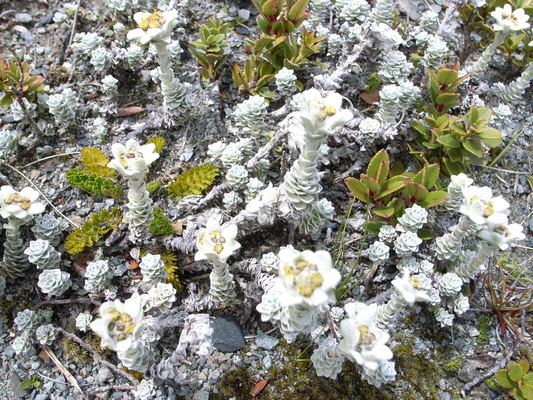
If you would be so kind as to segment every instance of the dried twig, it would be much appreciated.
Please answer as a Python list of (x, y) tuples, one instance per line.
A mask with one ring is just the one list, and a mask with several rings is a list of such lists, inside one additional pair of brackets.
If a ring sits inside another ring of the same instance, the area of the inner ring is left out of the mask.
[(110, 390), (131, 390), (136, 388), (130, 385), (107, 385), (109, 386), (104, 386), (92, 389), (86, 391), (87, 394), (93, 394)]
[(39, 303), (34, 306), (34, 309), (50, 305), (52, 306), (56, 305), (77, 304), (91, 304), (98, 305), (98, 303), (96, 299), (90, 298), (74, 298), (76, 299), (72, 299), (50, 300), (46, 300)]
[(118, 368), (114, 365), (107, 361), (101, 356), (89, 345), (77, 336), (59, 327), (56, 327), (57, 330), (70, 339), (77, 343), (83, 348), (89, 352), (96, 361), (106, 366), (116, 373), (122, 376), (134, 384), (135, 386), (139, 384), (138, 380), (130, 374)]
[(82, 396), (85, 400), (89, 400), (87, 396), (80, 387), (77, 382), (73, 375), (67, 370), (61, 362), (56, 356), (53, 352), (48, 345), (43, 345), (43, 349), (54, 363), (64, 375), (69, 382)]

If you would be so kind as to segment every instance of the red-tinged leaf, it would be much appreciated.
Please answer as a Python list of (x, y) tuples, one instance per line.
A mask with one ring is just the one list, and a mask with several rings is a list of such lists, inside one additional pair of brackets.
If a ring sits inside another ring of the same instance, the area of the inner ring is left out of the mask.
[(360, 174), (361, 182), (368, 188), (370, 197), (372, 198), (379, 193), (381, 189), (381, 185), (378, 182), (378, 181), (372, 178), (365, 174)]
[(85, 274), (86, 269), (89, 261), (91, 261), (91, 258), (86, 256), (78, 256), (72, 261), (72, 266), (75, 272), (78, 276), (83, 277)]
[(383, 218), (387, 219), (391, 217), (394, 213), (395, 210), (393, 206), (389, 206), (385, 207), (374, 207), (372, 210), (373, 213)]
[(139, 268), (139, 264), (135, 261), (133, 259), (130, 263), (130, 269), (133, 270), (137, 270)]
[(369, 164), (367, 168), (367, 175), (378, 182), (381, 186), (384, 183), (389, 172), (390, 166), (390, 160), (388, 155), (385, 149), (382, 149), (375, 154)]
[(365, 203), (369, 203), (370, 199), (368, 193), (368, 188), (360, 181), (352, 177), (345, 178), (345, 183), (349, 189), (354, 195), (357, 199)]
[(494, 365), (495, 358), (487, 354), (480, 354), (480, 355), (470, 358), (471, 363), (477, 368), (480, 369), (485, 369), (490, 367)]
[(121, 117), (125, 117), (148, 111), (146, 110), (148, 109), (136, 106), (131, 106), (133, 107), (125, 107), (120, 110), (116, 115), (116, 117), (120, 118)]
[(252, 392), (252, 396), (254, 397), (258, 395), (264, 388), (268, 382), (270, 380), (266, 379), (262, 379), (255, 385), (253, 390)]
[(394, 194), (400, 191), (405, 187), (406, 183), (407, 177), (402, 175), (398, 175), (391, 178), (384, 183), (381, 187), (380, 192), (373, 198), (376, 200), (380, 199), (388, 195)]

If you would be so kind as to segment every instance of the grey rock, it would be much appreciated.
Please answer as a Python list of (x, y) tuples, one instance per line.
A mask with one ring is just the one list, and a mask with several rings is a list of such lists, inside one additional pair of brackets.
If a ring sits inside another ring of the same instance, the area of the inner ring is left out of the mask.
[(9, 345), (4, 349), (3, 353), (6, 358), (13, 358), (16, 353), (15, 352), (15, 351), (11, 345)]
[(529, 230), (532, 232), (533, 232), (533, 218), (531, 218), (528, 223)]
[(209, 393), (203, 390), (200, 390), (194, 394), (193, 399), (194, 400), (209, 400)]
[(268, 335), (262, 334), (261, 334), (256, 338), (255, 342), (257, 346), (257, 347), (262, 348), (268, 350), (272, 350), (279, 344), (279, 340), (278, 339)]
[(113, 379), (113, 375), (111, 371), (108, 367), (104, 366), (102, 366), (99, 370), (97, 375), (97, 379), (98, 383), (102, 384), (106, 382), (110, 381)]
[(48, 396), (44, 394), (38, 394), (37, 396), (36, 394), (35, 400), (47, 400), (47, 398)]
[(465, 383), (472, 381), (476, 376), (477, 374), (477, 370), (475, 366), (473, 364), (467, 363), (457, 372), (458, 378), (461, 381)]
[(242, 35), (248, 35), (249, 33), (249, 32), (248, 28), (242, 26), (238, 26), (236, 29), (237, 33), (241, 34)]
[(214, 347), (223, 352), (234, 352), (245, 346), (245, 340), (241, 328), (237, 320), (234, 316), (228, 314), (216, 318), (212, 322), (212, 326), (214, 331), (212, 338)]
[(49, 14), (48, 15), (40, 19), (42, 20), (39, 21), (39, 25), (47, 25), (52, 22), (54, 14)]
[(238, 14), (239, 18), (240, 18), (244, 21), (248, 21), (250, 17), (250, 11), (245, 9), (240, 9), (239, 11), (238, 9)]
[(13, 372), (11, 371), (8, 378), (9, 380), (9, 385), (12, 391), (15, 398), (21, 398), (27, 395), (27, 391), (25, 389), (21, 389), (20, 387), (21, 381), (17, 375)]
[(26, 13), (18, 13), (16, 14), (15, 15), (15, 21), (18, 23), (28, 23), (32, 21), (32, 18), (30, 14)]
[(272, 358), (270, 354), (267, 354), (262, 360), (263, 365), (266, 370), (270, 369), (272, 365)]

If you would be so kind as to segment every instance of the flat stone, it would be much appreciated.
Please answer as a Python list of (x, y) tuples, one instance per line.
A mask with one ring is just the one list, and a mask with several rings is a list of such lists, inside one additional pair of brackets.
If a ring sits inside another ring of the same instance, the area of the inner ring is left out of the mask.
[(209, 392), (207, 392), (203, 390), (198, 390), (193, 396), (193, 400), (209, 400)]
[(97, 375), (97, 379), (98, 383), (102, 384), (106, 382), (111, 381), (113, 378), (113, 374), (109, 368), (105, 366), (102, 366), (99, 370)]
[(257, 347), (262, 348), (268, 350), (272, 350), (279, 344), (279, 340), (278, 339), (268, 335), (262, 334), (261, 334), (256, 338), (255, 342), (257, 346)]
[(216, 318), (212, 322), (213, 334), (212, 339), (214, 347), (223, 352), (234, 352), (239, 350), (246, 345), (242, 330), (236, 318), (231, 315), (227, 314)]
[(18, 13), (16, 14), (15, 15), (15, 21), (18, 23), (28, 23), (32, 21), (32, 17), (30, 14), (26, 13)]
[(248, 21), (250, 17), (250, 11), (246, 9), (239, 9), (238, 12), (238, 16), (244, 21)]
[(28, 392), (24, 389), (20, 388), (21, 382), (19, 378), (15, 373), (11, 371), (9, 374), (9, 385), (12, 391), (15, 398), (22, 398), (26, 396)]

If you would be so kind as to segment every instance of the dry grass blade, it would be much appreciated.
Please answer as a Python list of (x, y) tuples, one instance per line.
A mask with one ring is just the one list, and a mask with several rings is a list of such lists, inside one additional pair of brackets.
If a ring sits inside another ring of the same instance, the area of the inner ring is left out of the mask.
[(81, 395), (85, 400), (89, 400), (87, 396), (80, 387), (77, 382), (73, 375), (67, 370), (53, 352), (48, 345), (44, 345), (43, 348), (47, 354), (54, 363), (64, 375), (69, 382)]

